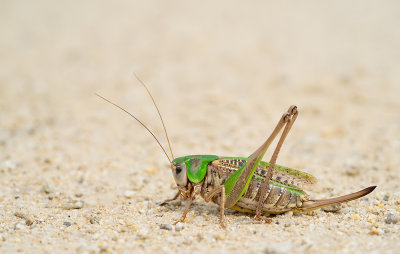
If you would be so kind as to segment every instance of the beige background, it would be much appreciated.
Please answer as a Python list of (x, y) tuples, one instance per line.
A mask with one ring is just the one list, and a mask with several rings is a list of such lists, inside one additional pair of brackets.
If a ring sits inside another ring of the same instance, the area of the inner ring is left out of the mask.
[[(2, 0), (0, 13), (0, 253), (44, 253), (101, 252), (123, 253), (160, 251), (164, 252), (203, 253), (207, 251), (227, 253), (286, 253), (393, 253), (400, 248), (399, 223), (390, 225), (385, 222), (389, 214), (400, 215), (400, 112), (400, 3), (396, 1), (218, 1), (9, 1)], [(177, 203), (159, 208), (158, 203), (176, 193), (168, 162), (148, 133), (129, 117), (93, 95), (98, 92), (120, 104), (143, 120), (165, 144), (161, 125), (150, 99), (132, 75), (133, 70), (147, 83), (162, 111), (176, 155), (205, 154), (248, 156), (264, 141), (284, 111), (293, 103), (299, 107), (300, 115), (281, 152), (278, 163), (307, 171), (319, 179), (318, 184), (307, 191), (315, 198), (346, 194), (371, 185), (378, 185), (377, 189), (365, 198), (345, 204), (340, 212), (330, 213), (320, 210), (308, 214), (275, 216), (272, 224), (253, 224), (252, 216), (226, 211), (228, 230), (219, 228), (217, 206), (199, 200), (192, 206), (183, 229), (162, 230), (159, 224), (170, 224), (182, 215), (184, 204)], [(70, 204), (80, 205), (80, 209), (67, 210)]]

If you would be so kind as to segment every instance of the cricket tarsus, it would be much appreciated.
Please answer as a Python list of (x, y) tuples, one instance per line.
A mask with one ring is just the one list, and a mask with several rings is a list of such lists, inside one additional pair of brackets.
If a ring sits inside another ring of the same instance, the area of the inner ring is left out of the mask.
[(166, 156), (171, 165), (172, 165), (172, 162), (166, 151), (157, 138), (153, 133), (144, 123), (131, 113), (127, 111), (127, 110), (113, 102), (100, 95), (96, 93), (94, 94), (99, 97), (109, 103), (113, 105), (126, 113), (136, 120), (139, 123), (151, 134), (158, 144)]
[(172, 159), (174, 159), (173, 151), (172, 150), (171, 145), (167, 131), (161, 114), (159, 109), (155, 101), (155, 100), (150, 92), (148, 88), (145, 84), (138, 76), (134, 71), (135, 78), (139, 81), (139, 82), (146, 90), (148, 94), (152, 100), (153, 103), (157, 111), (161, 121), (167, 140), (170, 152), (171, 152)]

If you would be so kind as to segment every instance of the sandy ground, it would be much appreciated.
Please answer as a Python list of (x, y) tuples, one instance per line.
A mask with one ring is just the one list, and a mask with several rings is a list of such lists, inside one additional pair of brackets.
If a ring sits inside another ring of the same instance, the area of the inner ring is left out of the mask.
[[(229, 253), (394, 253), (400, 249), (400, 155), (400, 21), (398, 1), (333, 1), (310, 1), (275, 3), (263, 1), (249, 3), (232, 1), (74, 1), (3, 1), (0, 10), (0, 253), (7, 253), (133, 253), (161, 252), (196, 253), (212, 252)], [(176, 155), (209, 154), (232, 156), (248, 156), (265, 140), (284, 111), (292, 104), (299, 106), (300, 114), (281, 152), (278, 163), (306, 171), (316, 176), (320, 182), (306, 191), (315, 199), (350, 193), (372, 185), (378, 186), (374, 192), (362, 199), (345, 204), (336, 212), (317, 211), (306, 214), (289, 214), (274, 216), (272, 224), (254, 224), (251, 216), (226, 210), (228, 230), (221, 229), (218, 222), (218, 207), (198, 199), (192, 207), (184, 224), (171, 225), (183, 212), (184, 202), (176, 202), (160, 208), (160, 202), (174, 195), (176, 188), (166, 159), (149, 134), (129, 117), (95, 96), (95, 91), (117, 102), (142, 119), (166, 145), (161, 125), (150, 99), (132, 75), (133, 70), (147, 83), (162, 111)]]

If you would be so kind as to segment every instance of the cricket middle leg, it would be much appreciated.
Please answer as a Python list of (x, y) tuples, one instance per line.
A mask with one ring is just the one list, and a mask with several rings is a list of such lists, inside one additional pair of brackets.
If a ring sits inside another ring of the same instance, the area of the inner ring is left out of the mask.
[(220, 186), (209, 192), (204, 195), (204, 200), (207, 202), (211, 201), (212, 198), (216, 195), (220, 193), (221, 193), (220, 208), (220, 223), (221, 227), (225, 229), (226, 228), (224, 211), (225, 209), (225, 187), (224, 185), (220, 185)]

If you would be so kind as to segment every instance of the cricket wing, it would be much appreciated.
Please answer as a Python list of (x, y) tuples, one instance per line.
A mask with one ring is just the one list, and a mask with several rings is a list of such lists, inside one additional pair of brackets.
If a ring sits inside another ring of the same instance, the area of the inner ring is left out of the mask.
[(267, 139), (267, 141), (260, 147), (247, 159), (246, 163), (242, 166), (229, 177), (225, 183), (225, 192), (226, 194), (225, 207), (229, 208), (235, 205), (238, 200), (242, 197), (248, 186), (253, 176), (255, 171), (266, 151), (272, 140)]
[[(305, 172), (291, 168), (275, 164), (272, 172), (271, 179), (282, 184), (287, 185), (298, 188), (302, 186), (312, 185), (317, 181), (315, 177)], [(216, 165), (225, 170), (231, 171), (233, 173), (245, 164), (247, 163), (248, 158), (242, 157), (221, 157), (216, 160), (212, 163)], [(267, 162), (261, 161), (257, 167), (254, 174), (262, 177), (266, 176), (269, 163)]]
[[(287, 167), (275, 164), (274, 166), (271, 178), (272, 179), (283, 184), (287, 184), (298, 187), (303, 186), (312, 185), (317, 182), (316, 178), (312, 175), (308, 173), (302, 171)], [(256, 174), (264, 176), (266, 175), (269, 163), (265, 162), (261, 162), (259, 166), (256, 171)]]

